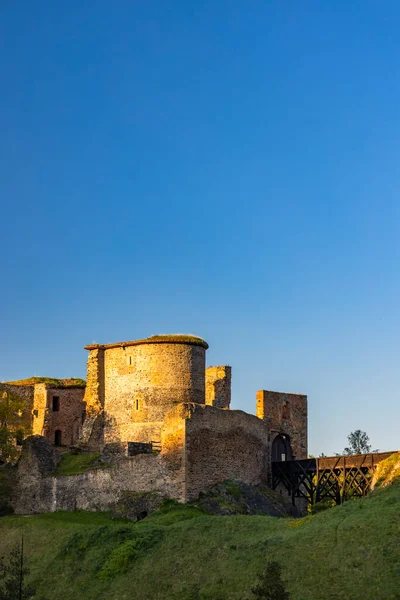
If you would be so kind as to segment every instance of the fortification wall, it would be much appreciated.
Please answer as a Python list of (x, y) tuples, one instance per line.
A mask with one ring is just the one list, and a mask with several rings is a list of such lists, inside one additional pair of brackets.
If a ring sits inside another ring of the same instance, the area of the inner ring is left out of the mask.
[(256, 395), (256, 416), (261, 419), (266, 423), (272, 444), (274, 438), (279, 434), (284, 434), (289, 435), (293, 454), (293, 457), (299, 459), (307, 458), (308, 454), (307, 431), (307, 396), (305, 395), (259, 390)]
[(186, 465), (186, 500), (197, 498), (200, 492), (208, 490), (217, 483), (229, 479), (242, 481), (249, 484), (266, 483), (268, 478), (268, 462), (269, 458), (268, 431), (264, 423), (256, 417), (241, 411), (223, 411), (210, 406), (191, 405), (186, 407), (185, 424), (186, 451), (185, 455)]
[(159, 456), (144, 454), (122, 460), (114, 467), (98, 469), (91, 469), (81, 474), (65, 476), (52, 476), (21, 480), (18, 485), (18, 494), (14, 498), (12, 504), (16, 514), (30, 514), (48, 512), (53, 512), (59, 510), (109, 510), (127, 492), (159, 492), (162, 496), (182, 500), (181, 482)]
[[(51, 443), (55, 444), (55, 431), (61, 431), (61, 445), (71, 445), (77, 442), (81, 433), (83, 420), (85, 415), (84, 388), (48, 388), (46, 391), (46, 398), (47, 404), (45, 422), (45, 433), (47, 438)], [(53, 410), (53, 399), (58, 397), (59, 410)]]
[(231, 400), (231, 366), (211, 366), (206, 369), (206, 404), (222, 409), (229, 409)]
[(30, 514), (48, 512), (59, 510), (110, 510), (126, 492), (134, 493), (155, 492), (162, 496), (184, 501), (184, 473), (182, 452), (176, 451), (172, 457), (165, 454), (143, 454), (127, 458), (120, 458), (117, 463), (108, 468), (93, 468), (81, 474), (65, 476), (53, 476), (60, 458), (45, 438), (34, 436), (25, 441), (21, 458), (18, 464), (17, 486), (12, 501), (14, 511), (18, 514)]

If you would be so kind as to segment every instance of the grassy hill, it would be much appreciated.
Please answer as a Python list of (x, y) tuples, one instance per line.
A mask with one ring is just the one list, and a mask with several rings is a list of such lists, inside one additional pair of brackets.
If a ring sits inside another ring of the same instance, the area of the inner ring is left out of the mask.
[(0, 556), (7, 552), (24, 536), (28, 564), (31, 570), (30, 581), (37, 586), (36, 599), (85, 600), (197, 600), (245, 600), (251, 598), (250, 590), (268, 560), (278, 560), (282, 566), (283, 575), (293, 600), (325, 600), (329, 599), (390, 600), (399, 599), (400, 565), (400, 482), (396, 481), (391, 485), (374, 491), (367, 498), (350, 501), (343, 505), (303, 519), (277, 518), (262, 516), (211, 516), (194, 507), (177, 506), (172, 503), (137, 524), (121, 520), (112, 520), (109, 515), (98, 513), (58, 513), (29, 517), (5, 517), (0, 520)]

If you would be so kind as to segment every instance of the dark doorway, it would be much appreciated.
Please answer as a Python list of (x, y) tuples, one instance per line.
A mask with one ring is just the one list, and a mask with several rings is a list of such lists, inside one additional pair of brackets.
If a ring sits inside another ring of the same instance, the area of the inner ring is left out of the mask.
[(289, 436), (284, 434), (280, 434), (275, 437), (272, 446), (272, 462), (278, 462), (292, 460), (292, 453)]
[(52, 408), (53, 412), (56, 412), (60, 410), (60, 400), (59, 396), (53, 396), (52, 401)]
[(62, 434), (61, 430), (56, 430), (55, 433), (55, 445), (57, 446), (61, 446), (62, 438)]

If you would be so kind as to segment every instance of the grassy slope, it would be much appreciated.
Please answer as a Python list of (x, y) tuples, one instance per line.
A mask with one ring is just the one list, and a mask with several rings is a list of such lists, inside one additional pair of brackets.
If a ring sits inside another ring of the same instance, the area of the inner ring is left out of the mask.
[(400, 483), (396, 482), (392, 486), (377, 490), (365, 499), (351, 501), (344, 505), (304, 519), (281, 519), (259, 516), (239, 516), (221, 517), (205, 515), (195, 508), (182, 507), (163, 514), (156, 513), (137, 524), (111, 520), (106, 514), (60, 513), (30, 517), (5, 517), (0, 520), (0, 556), (11, 548), (23, 535), (32, 579), (39, 584), (38, 599), (59, 598), (63, 600), (139, 599), (144, 600), (244, 599), (252, 597), (247, 593), (268, 559), (279, 559), (292, 598), (296, 600), (319, 600), (332, 599), (389, 600), (399, 598), (398, 586), (400, 579), (400, 521), (399, 517)]

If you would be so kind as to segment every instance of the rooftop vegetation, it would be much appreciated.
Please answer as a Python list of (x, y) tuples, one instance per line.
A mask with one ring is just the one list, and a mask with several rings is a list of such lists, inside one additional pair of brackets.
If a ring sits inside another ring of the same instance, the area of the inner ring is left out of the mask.
[(36, 384), (43, 383), (55, 388), (80, 387), (86, 387), (86, 381), (80, 378), (63, 378), (35, 377), (30, 378), (6, 382), (6, 383), (10, 385), (23, 386), (31, 386)]

